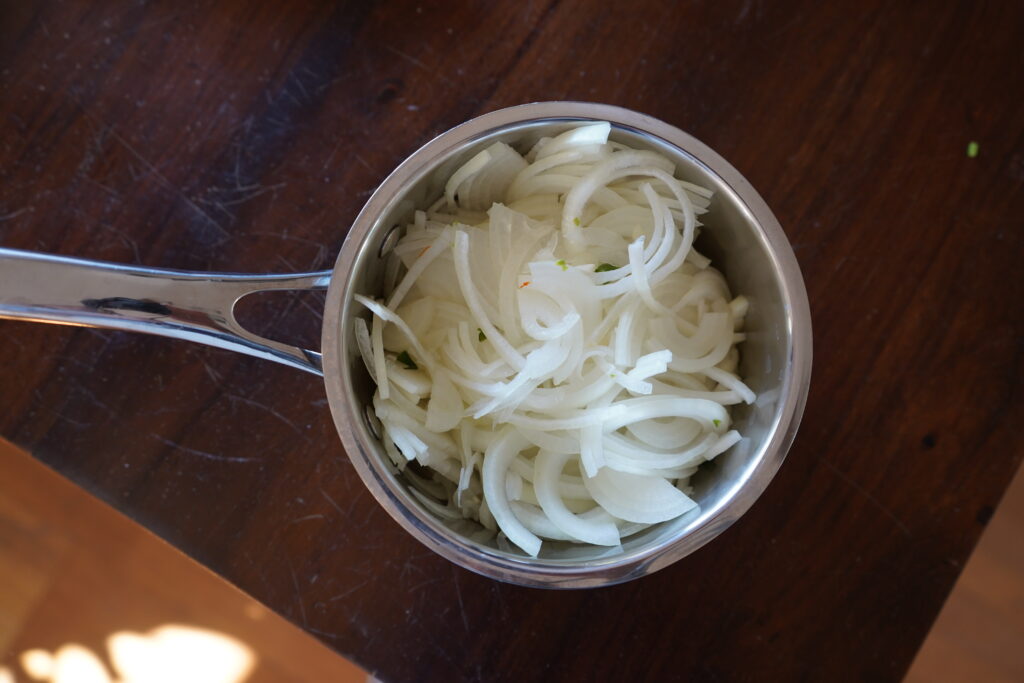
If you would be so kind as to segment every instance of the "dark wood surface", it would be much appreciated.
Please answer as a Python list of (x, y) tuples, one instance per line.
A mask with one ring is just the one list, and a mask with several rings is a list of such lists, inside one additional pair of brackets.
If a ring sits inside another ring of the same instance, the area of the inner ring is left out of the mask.
[[(361, 202), (399, 161), (430, 137), (478, 113), (531, 100), (578, 99), (620, 104), (656, 116), (694, 134), (729, 159), (766, 198), (793, 243), (807, 281), (815, 327), (815, 371), (803, 427), (782, 471), (750, 513), (710, 546), (652, 577), (613, 588), (571, 593), (523, 589), (483, 579), (437, 558), (402, 532), (365, 492), (334, 435), (321, 383), (299, 371), (199, 346), (119, 333), (0, 321), (0, 433), (386, 680), (899, 680), (1022, 458), (1021, 323), (1024, 192), (1024, 5), (1017, 3), (628, 2), (414, 3), (79, 2), (2, 2), (0, 12), (0, 245), (171, 268), (277, 272), (329, 267)], [(253, 324), (316, 343), (318, 300), (282, 294), (252, 307)]]

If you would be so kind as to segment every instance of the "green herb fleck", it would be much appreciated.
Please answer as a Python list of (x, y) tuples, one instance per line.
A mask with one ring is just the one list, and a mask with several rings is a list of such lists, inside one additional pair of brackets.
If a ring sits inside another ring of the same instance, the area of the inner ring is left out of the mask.
[(479, 329), (478, 327), (478, 340), (481, 342), (486, 341), (487, 338), (485, 334), (480, 327)]
[(413, 370), (417, 370), (418, 368), (417, 364), (412, 359), (407, 351), (403, 351), (397, 356), (397, 360), (403, 364), (407, 369)]
[(573, 220), (574, 225), (576, 226), (580, 226), (581, 224), (580, 218), (578, 217), (574, 217)]
[(618, 267), (608, 263), (602, 263), (596, 267), (595, 272), (603, 272), (612, 271), (618, 269)]
[(979, 143), (975, 141), (970, 141), (967, 146), (967, 156), (970, 158), (977, 158), (980, 148)]
[(563, 271), (567, 271), (568, 270), (568, 266), (565, 260), (563, 259), (559, 259), (561, 260), (556, 261), (556, 265), (560, 266)]
[(721, 422), (719, 419), (713, 419), (713, 423), (716, 428), (720, 426)]

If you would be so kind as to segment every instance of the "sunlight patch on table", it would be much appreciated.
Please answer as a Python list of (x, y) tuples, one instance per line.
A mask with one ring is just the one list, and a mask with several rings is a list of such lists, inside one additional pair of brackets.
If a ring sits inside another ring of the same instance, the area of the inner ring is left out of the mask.
[[(99, 655), (76, 643), (65, 644), (52, 653), (41, 649), (32, 649), (21, 653), (20, 662), (27, 675), (35, 680), (53, 683), (178, 683), (182, 681), (193, 683), (243, 683), (257, 664), (253, 649), (234, 637), (212, 630), (183, 625), (167, 624), (146, 633), (119, 631), (107, 636), (108, 660), (114, 671), (113, 676)], [(10, 672), (0, 668), (0, 683), (14, 681)]]

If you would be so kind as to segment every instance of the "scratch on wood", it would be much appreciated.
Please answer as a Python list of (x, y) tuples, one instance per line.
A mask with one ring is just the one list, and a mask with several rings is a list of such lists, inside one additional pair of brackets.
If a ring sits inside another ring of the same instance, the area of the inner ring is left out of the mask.
[[(21, 350), (24, 350), (26, 346), (25, 343), (16, 336), (12, 335), (4, 335), (3, 342), (11, 342)], [(55, 358), (60, 359), (60, 356), (56, 356)]]
[(334, 639), (340, 639), (342, 636), (336, 633), (329, 632), (314, 628), (309, 626), (305, 626), (305, 629), (310, 632), (315, 634)]
[(105, 223), (100, 223), (99, 228), (113, 233), (117, 235), (122, 244), (131, 250), (136, 264), (141, 262), (141, 255), (138, 243), (122, 230)]
[(240, 190), (242, 189), (240, 168), (241, 166), (241, 157), (243, 146), (237, 143), (234, 145), (235, 149), (234, 178), (236, 189)]
[(129, 38), (134, 37), (149, 29), (174, 21), (178, 19), (178, 15), (168, 15), (136, 26), (132, 26), (125, 30), (118, 33), (113, 36), (113, 40), (120, 40), (123, 38)]
[(353, 586), (347, 590), (326, 600), (325, 602), (330, 603), (342, 600), (355, 592), (370, 583), (370, 579), (367, 579)]
[(441, 80), (450, 85), (454, 85), (453, 81), (447, 77), (437, 69), (432, 69), (418, 59), (392, 46), (385, 45), (385, 48), (412, 64), (437, 77)]
[(235, 456), (227, 456), (214, 454), (199, 450), (183, 446), (173, 441), (157, 435), (150, 435), (155, 439), (168, 446), (189, 454), (206, 459), (214, 461), (231, 462), (259, 462), (258, 458)]
[(354, 158), (362, 165), (366, 168), (372, 172), (374, 170), (363, 157), (357, 153), (353, 153)]
[(344, 517), (344, 513), (340, 506), (327, 493), (322, 487), (319, 490), (323, 496), (338, 513), (340, 516)]
[(236, 215), (229, 211), (224, 203), (216, 200), (211, 200), (203, 198), (196, 200), (200, 203), (210, 206), (219, 211), (227, 218), (229, 222), (233, 224), (236, 219)]
[(88, 398), (90, 402), (99, 407), (112, 416), (117, 416), (117, 412), (110, 406), (98, 398), (94, 392), (88, 388), (82, 383), (76, 379), (71, 380), (78, 392)]
[(318, 320), (322, 322), (323, 318), (323, 313), (320, 309), (319, 311), (304, 299), (300, 297), (298, 300), (299, 305), (300, 305), (306, 309)]
[(508, 611), (503, 592), (502, 585), (495, 582), (493, 590), (493, 593), (500, 608), (503, 618), (508, 618)]
[(460, 615), (465, 629), (467, 633), (470, 632), (470, 629), (459, 582), (459, 576), (458, 572), (452, 564), (451, 569), (453, 576), (453, 581), (458, 602)]
[(750, 12), (751, 8), (753, 4), (753, 0), (746, 0), (740, 10), (735, 22), (737, 24), (741, 24), (746, 19)]
[(301, 78), (296, 75), (292, 80), (298, 87), (302, 92), (303, 96), (306, 98), (307, 102), (312, 102), (312, 98), (310, 97), (309, 93), (303, 83)]
[(415, 593), (425, 587), (439, 582), (443, 579), (442, 578), (434, 576), (436, 577), (431, 577), (411, 587), (409, 590), (410, 593)]
[(286, 559), (293, 584), (295, 593), (295, 597), (298, 604), (303, 626), (308, 628), (308, 622), (304, 604), (302, 600), (297, 577), (290, 559)]
[(398, 577), (399, 583), (405, 584), (406, 580), (406, 576), (411, 572), (423, 574), (424, 572), (423, 568), (418, 565), (415, 558), (410, 557), (404, 563)]
[(87, 427), (90, 425), (88, 423), (75, 420), (63, 414), (58, 412), (56, 415), (57, 419), (65, 421), (78, 427)]
[(219, 203), (224, 206), (235, 206), (249, 201), (266, 193), (281, 189), (287, 186), (286, 181), (272, 185), (260, 187), (254, 191), (235, 199), (223, 201)]
[(215, 383), (219, 383), (222, 379), (222, 375), (218, 372), (200, 355), (199, 358), (200, 361), (203, 366), (206, 373), (211, 379)]
[[(283, 95), (287, 96), (296, 106), (302, 107), (303, 103), (289, 90), (287, 84), (282, 90)], [(284, 128), (285, 124), (280, 127)]]
[(327, 257), (327, 247), (322, 243), (306, 238), (281, 232), (255, 231), (248, 234), (252, 236), (270, 236), (275, 238), (307, 244), (316, 247), (317, 253), (310, 268), (314, 269), (325, 262)]
[(308, 443), (312, 442), (309, 436), (303, 433), (296, 424), (274, 408), (256, 401), (233, 394), (226, 394), (227, 398), (232, 401), (238, 401), (248, 405), (265, 411), (290, 427), (294, 432)]
[(342, 143), (342, 139), (339, 139), (328, 156), (322, 167), (321, 171), (326, 171), (328, 167), (333, 160), (336, 154)]
[(293, 263), (281, 254), (277, 254), (276, 257), (287, 269), (293, 272), (298, 272), (300, 269), (296, 267)]
[(0, 222), (11, 220), (24, 213), (31, 210), (33, 207), (25, 207), (6, 214), (0, 215)]
[(908, 527), (898, 518), (883, 504), (868, 491), (826, 459), (822, 461), (835, 475), (863, 496), (890, 519), (908, 538), (912, 537), (912, 533)]
[(208, 222), (225, 238), (230, 238), (230, 233), (207, 213), (179, 187), (173, 183), (164, 175), (111, 126), (107, 126), (112, 136), (131, 154), (153, 174), (165, 187), (173, 192), (198, 214)]
[[(58, 355), (53, 356), (54, 359), (63, 363), (68, 363), (78, 368), (91, 372), (95, 371), (95, 359), (92, 364), (81, 361), (83, 360), (71, 355), (58, 354)], [(16, 338), (12, 338), (15, 342), (20, 344)]]
[(324, 515), (319, 513), (315, 513), (309, 515), (291, 520), (290, 524), (294, 524), (299, 523), (305, 521), (316, 519), (325, 519)]

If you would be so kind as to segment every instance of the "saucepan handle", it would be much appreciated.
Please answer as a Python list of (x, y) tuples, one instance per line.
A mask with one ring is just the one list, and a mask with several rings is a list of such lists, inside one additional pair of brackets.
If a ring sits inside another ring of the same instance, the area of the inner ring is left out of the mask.
[(234, 316), (235, 304), (247, 294), (269, 290), (320, 290), (328, 288), (331, 271), (276, 275), (228, 274), (154, 269), (0, 248), (0, 318), (114, 329), (153, 334), (197, 342), (278, 362), (322, 376), (321, 353), (264, 338), (245, 329)]

